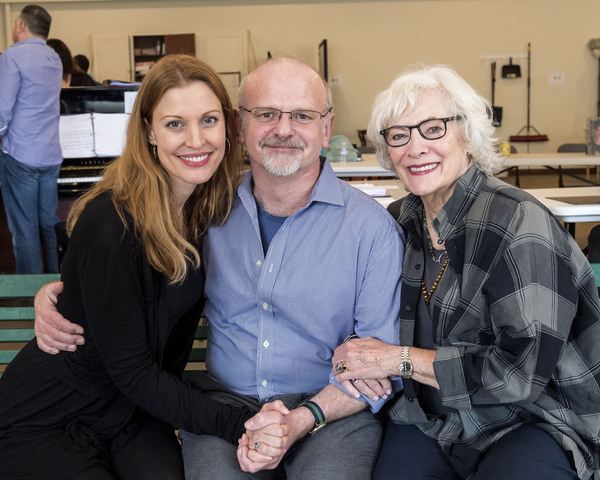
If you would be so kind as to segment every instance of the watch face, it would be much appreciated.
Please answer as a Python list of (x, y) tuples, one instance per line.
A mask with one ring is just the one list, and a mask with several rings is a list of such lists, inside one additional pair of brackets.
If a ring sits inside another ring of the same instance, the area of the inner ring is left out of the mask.
[(400, 363), (399, 367), (400, 375), (404, 378), (409, 378), (412, 372), (412, 363), (409, 361), (404, 361)]

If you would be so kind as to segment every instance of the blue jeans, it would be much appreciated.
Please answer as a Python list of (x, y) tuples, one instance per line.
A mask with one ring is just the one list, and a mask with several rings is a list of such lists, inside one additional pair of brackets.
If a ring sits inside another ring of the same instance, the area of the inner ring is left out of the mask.
[[(332, 422), (313, 435), (308, 435), (294, 444), (287, 452), (278, 468), (271, 470), (265, 470), (252, 474), (241, 471), (236, 455), (236, 447), (219, 437), (208, 435), (197, 435), (180, 430), (186, 480), (283, 480), (370, 480), (373, 467), (381, 441), (382, 427), (377, 418), (368, 409), (345, 418)], [(216, 382), (210, 380), (205, 372), (193, 372), (190, 382), (196, 387), (203, 389), (212, 397), (225, 403), (244, 405), (258, 411), (263, 404), (254, 399), (223, 390), (219, 392), (214, 390)], [(274, 397), (270, 400), (280, 399), (289, 408), (293, 408), (313, 395), (305, 394), (288, 394)]]
[(16, 160), (10, 155), (0, 152), (0, 177), (1, 191), (9, 229), (12, 235), (13, 249), (16, 262), (16, 273), (44, 273), (44, 267), (41, 248), (43, 243), (46, 266), (45, 273), (58, 273), (58, 263), (57, 240), (54, 227), (59, 221), (57, 214), (58, 203), (57, 180), (59, 173), (60, 165), (41, 167), (30, 166)]

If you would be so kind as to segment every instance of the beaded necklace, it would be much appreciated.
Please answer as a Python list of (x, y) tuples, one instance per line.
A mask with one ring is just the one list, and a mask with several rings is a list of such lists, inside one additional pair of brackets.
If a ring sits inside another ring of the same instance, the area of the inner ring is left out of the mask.
[(423, 226), (424, 234), (427, 239), (430, 253), (434, 262), (441, 263), (441, 259), (445, 254), (445, 258), (440, 271), (435, 280), (429, 293), (425, 285), (425, 272), (423, 272), (421, 283), (421, 288), (426, 306), (430, 303), (432, 296), (436, 289), (440, 281), (449, 262), (449, 258), (446, 251), (441, 252), (437, 258), (433, 248), (432, 242), (428, 230), (425, 212), (423, 209)]

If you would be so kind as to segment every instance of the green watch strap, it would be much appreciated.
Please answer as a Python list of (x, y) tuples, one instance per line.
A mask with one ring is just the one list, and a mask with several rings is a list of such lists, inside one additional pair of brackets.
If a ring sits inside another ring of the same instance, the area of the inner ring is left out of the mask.
[(308, 408), (311, 412), (315, 420), (315, 425), (317, 426), (327, 422), (324, 414), (322, 410), (318, 404), (314, 402), (309, 400), (309, 401), (304, 402), (301, 406)]

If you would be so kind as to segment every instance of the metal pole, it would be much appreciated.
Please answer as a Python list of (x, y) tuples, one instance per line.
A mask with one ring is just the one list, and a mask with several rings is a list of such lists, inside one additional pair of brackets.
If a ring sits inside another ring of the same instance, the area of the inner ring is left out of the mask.
[(598, 95), (597, 114), (598, 118), (600, 118), (600, 56), (598, 59), (599, 63), (598, 82)]
[(531, 51), (531, 45), (532, 44), (528, 43), (528, 54), (527, 63), (528, 67), (527, 86), (527, 135), (530, 136), (530, 99), (531, 77), (531, 71), (530, 67)]

